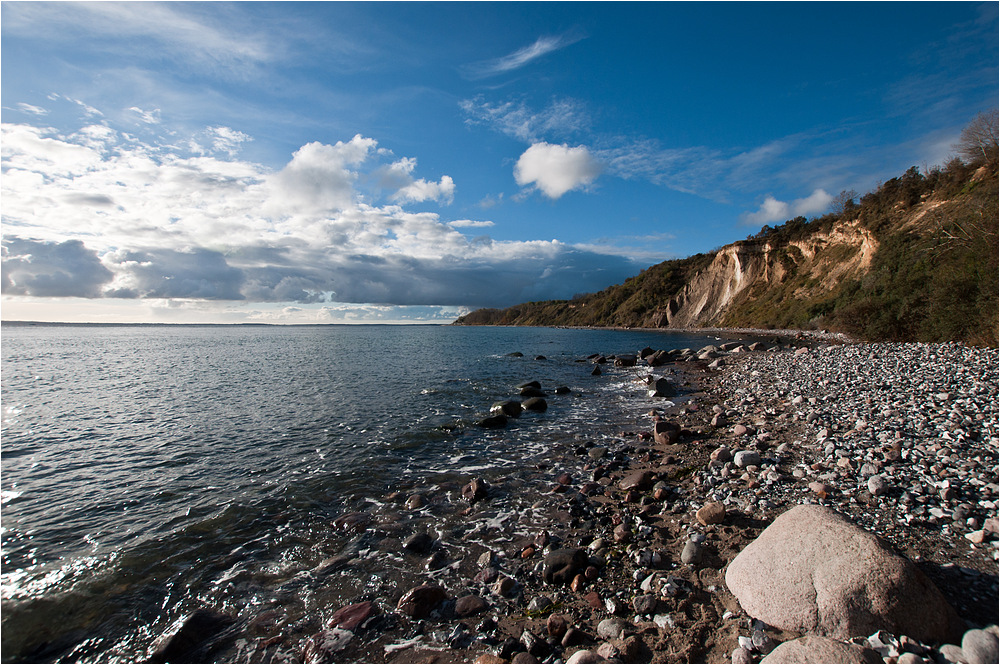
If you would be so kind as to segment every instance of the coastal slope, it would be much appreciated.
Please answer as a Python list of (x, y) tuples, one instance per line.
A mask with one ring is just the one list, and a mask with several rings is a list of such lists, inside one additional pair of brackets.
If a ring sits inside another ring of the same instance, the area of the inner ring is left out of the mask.
[(943, 167), (921, 172), (915, 167), (859, 198), (843, 195), (837, 211), (808, 221), (801, 216), (714, 251), (655, 265), (623, 283), (571, 299), (525, 303), (502, 309), (478, 309), (456, 320), (457, 325), (523, 325), (673, 328), (725, 327), (734, 328), (830, 329), (870, 341), (958, 341), (996, 347), (998, 336), (998, 175), (996, 161), (968, 164), (956, 159)]

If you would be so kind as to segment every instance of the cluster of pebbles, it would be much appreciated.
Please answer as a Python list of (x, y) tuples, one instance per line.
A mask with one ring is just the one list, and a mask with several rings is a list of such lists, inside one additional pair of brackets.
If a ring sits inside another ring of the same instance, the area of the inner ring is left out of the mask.
[[(365, 556), (426, 572), (386, 575), (381, 584), (296, 634), (265, 633), (239, 658), (244, 661), (557, 663), (620, 662), (796, 662), (775, 657), (825, 639), (860, 663), (996, 662), (997, 620), (998, 385), (996, 352), (953, 345), (884, 345), (785, 343), (777, 341), (666, 352), (646, 348), (634, 355), (592, 355), (588, 371), (626, 378), (638, 410), (623, 414), (625, 430), (610, 439), (579, 430), (571, 440), (554, 443), (546, 458), (525, 459), (525, 474), (474, 478), (417, 492), (399, 491), (380, 499), (384, 514), (351, 513), (337, 527), (356, 532), (367, 546), (352, 559), (322, 564), (345, 575)], [(934, 581), (967, 625), (964, 638), (951, 645), (884, 630), (839, 641), (778, 629), (748, 615), (726, 584), (726, 567), (781, 514), (800, 504), (825, 505), (887, 541)], [(502, 427), (520, 411), (514, 401), (498, 403), (481, 428)], [(545, 400), (540, 382), (519, 385), (524, 400)], [(437, 529), (406, 516), (433, 513)]]

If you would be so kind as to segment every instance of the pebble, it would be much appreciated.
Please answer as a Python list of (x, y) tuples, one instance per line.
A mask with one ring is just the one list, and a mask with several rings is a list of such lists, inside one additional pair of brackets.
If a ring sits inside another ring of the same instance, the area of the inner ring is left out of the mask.
[(741, 450), (734, 453), (733, 461), (735, 465), (741, 468), (745, 468), (751, 466), (759, 466), (761, 462), (760, 454), (755, 451)]
[(696, 516), (697, 520), (703, 525), (721, 524), (725, 519), (726, 515), (726, 509), (724, 504), (716, 502), (712, 502), (705, 505), (697, 511)]
[(625, 620), (617, 617), (612, 617), (602, 620), (597, 627), (597, 636), (602, 639), (618, 639), (622, 638), (629, 625)]
[(685, 545), (681, 554), (681, 562), (686, 565), (695, 565), (701, 562), (703, 555), (703, 550), (700, 544), (690, 539)]

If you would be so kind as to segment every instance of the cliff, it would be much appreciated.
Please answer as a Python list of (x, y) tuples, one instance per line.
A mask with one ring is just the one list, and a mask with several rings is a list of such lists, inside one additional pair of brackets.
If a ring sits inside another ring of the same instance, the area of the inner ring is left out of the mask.
[(805, 329), (828, 328), (871, 340), (916, 341), (959, 341), (997, 346), (998, 237), (996, 163), (967, 165), (957, 160), (923, 174), (913, 168), (856, 201), (846, 201), (840, 211), (809, 221), (800, 217), (709, 253), (658, 264), (619, 285), (568, 301), (531, 302), (504, 309), (477, 310), (455, 322), (461, 325), (547, 325), (694, 328), (707, 326)]

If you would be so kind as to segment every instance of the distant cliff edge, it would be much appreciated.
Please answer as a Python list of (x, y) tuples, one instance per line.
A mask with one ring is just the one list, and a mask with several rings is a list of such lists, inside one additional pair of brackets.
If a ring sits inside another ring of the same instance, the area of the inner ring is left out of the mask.
[(656, 265), (616, 286), (570, 300), (530, 302), (503, 309), (478, 309), (454, 322), (458, 325), (594, 326), (694, 328), (706, 326), (834, 330), (872, 341), (961, 341), (982, 346), (998, 346), (998, 309), (998, 172), (995, 152), (987, 158), (967, 164), (957, 159), (923, 174), (915, 167), (857, 200), (851, 193), (841, 196), (838, 211), (810, 221), (800, 217), (714, 251)]

